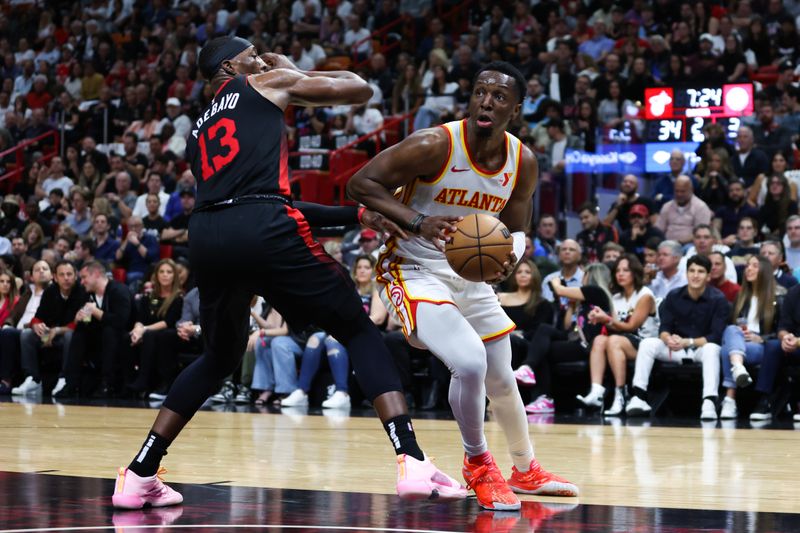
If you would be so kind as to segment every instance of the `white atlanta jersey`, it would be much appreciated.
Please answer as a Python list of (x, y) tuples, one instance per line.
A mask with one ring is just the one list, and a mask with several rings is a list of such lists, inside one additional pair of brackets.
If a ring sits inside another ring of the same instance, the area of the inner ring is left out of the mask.
[[(484, 283), (469, 282), (458, 276), (449, 265), (443, 253), (430, 242), (418, 236), (412, 236), (407, 240), (390, 238), (381, 251), (377, 267), (377, 280), (382, 286), (380, 296), (390, 313), (401, 323), (404, 332), (411, 343), (418, 346), (415, 336), (417, 308), (420, 303), (439, 305), (455, 305), (482, 339), (487, 342), (502, 337), (514, 329), (514, 324), (503, 311), (491, 287)], [(429, 179), (417, 178), (398, 192), (400, 201), (417, 211), (428, 216), (463, 216), (481, 212), (497, 218), (508, 201), (517, 182), (521, 155), (521, 142), (511, 134), (505, 133), (505, 163), (495, 172), (487, 172), (473, 161), (466, 138), (466, 120), (441, 125), (447, 131), (450, 144), (448, 157), (439, 172)]]
[[(427, 216), (463, 216), (479, 213), (497, 217), (507, 203), (517, 182), (522, 150), (519, 139), (505, 132), (505, 146), (506, 158), (503, 166), (494, 173), (482, 169), (473, 159), (466, 138), (467, 120), (449, 122), (441, 126), (447, 131), (450, 143), (449, 155), (438, 174), (428, 179), (417, 178), (399, 191), (399, 199), (413, 209)], [(450, 274), (454, 274), (447, 264), (444, 255), (429, 241), (418, 236), (412, 236), (407, 240), (397, 240), (394, 252), (398, 256), (427, 263), (432, 267), (431, 262), (442, 262), (436, 270), (445, 267)]]

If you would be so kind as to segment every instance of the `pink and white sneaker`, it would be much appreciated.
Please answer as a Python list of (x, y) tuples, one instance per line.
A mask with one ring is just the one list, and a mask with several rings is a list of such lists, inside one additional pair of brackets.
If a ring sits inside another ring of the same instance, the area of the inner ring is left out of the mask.
[(525, 412), (532, 414), (549, 414), (554, 413), (555, 409), (554, 400), (546, 395), (541, 395), (535, 400), (525, 406)]
[(148, 504), (153, 507), (163, 507), (182, 503), (183, 499), (182, 495), (163, 483), (162, 475), (167, 472), (165, 468), (161, 467), (156, 475), (149, 477), (141, 477), (126, 468), (119, 467), (112, 503), (115, 508), (128, 509), (140, 509)]
[(518, 369), (513, 372), (517, 382), (523, 385), (530, 386), (536, 385), (537, 381), (534, 373), (531, 368), (527, 365), (521, 365)]
[(459, 482), (437, 469), (430, 459), (426, 456), (424, 461), (420, 461), (406, 454), (397, 455), (397, 494), (402, 498), (407, 499), (452, 500), (465, 499), (468, 492)]

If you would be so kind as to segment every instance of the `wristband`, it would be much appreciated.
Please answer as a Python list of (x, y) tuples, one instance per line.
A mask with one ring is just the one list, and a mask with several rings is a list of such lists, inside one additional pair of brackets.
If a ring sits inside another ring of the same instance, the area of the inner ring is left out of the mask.
[(358, 223), (362, 224), (363, 215), (367, 208), (363, 206), (362, 206), (358, 208), (357, 213), (357, 219)]
[(421, 226), (426, 216), (422, 214), (417, 214), (408, 225), (407, 229), (413, 233), (418, 233)]
[(513, 251), (518, 263), (523, 257), (525, 252), (526, 246), (526, 236), (524, 232), (520, 231), (512, 233), (513, 243)]

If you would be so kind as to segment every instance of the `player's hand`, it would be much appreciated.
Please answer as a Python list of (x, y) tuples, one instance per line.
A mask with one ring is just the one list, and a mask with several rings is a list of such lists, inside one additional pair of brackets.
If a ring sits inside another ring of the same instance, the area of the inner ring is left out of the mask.
[(456, 224), (461, 221), (464, 217), (448, 216), (428, 216), (423, 219), (419, 229), (419, 235), (425, 239), (431, 241), (440, 251), (444, 252), (446, 243), (450, 242), (452, 239), (449, 234), (457, 230)]
[(503, 271), (497, 271), (494, 277), (484, 281), (489, 285), (499, 283), (503, 281), (507, 278), (514, 272), (517, 262), (517, 258), (513, 251), (509, 252), (507, 260), (503, 264)]
[(368, 209), (363, 211), (361, 218), (361, 224), (382, 234), (397, 237), (403, 239), (408, 239), (408, 234), (398, 225), (381, 214), (377, 212)]
[(268, 52), (260, 56), (262, 60), (266, 63), (270, 70), (282, 68), (294, 70), (299, 70), (285, 55)]

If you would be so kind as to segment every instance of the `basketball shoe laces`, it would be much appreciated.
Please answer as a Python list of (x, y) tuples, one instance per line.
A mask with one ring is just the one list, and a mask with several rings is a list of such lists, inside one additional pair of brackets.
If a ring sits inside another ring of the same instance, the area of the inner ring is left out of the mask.
[(489, 464), (484, 464), (471, 471), (472, 475), (471, 479), (467, 481), (467, 489), (474, 489), (478, 483), (484, 483), (493, 485), (505, 481), (499, 469), (494, 461)]

